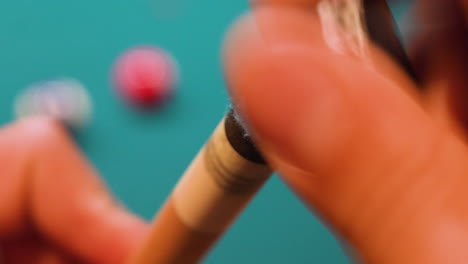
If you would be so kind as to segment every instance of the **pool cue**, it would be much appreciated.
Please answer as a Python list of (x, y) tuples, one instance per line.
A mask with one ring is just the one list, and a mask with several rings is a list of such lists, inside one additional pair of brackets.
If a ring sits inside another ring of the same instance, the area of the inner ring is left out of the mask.
[[(243, 137), (245, 132), (235, 119), (232, 110), (218, 127), (208, 142), (195, 159), (155, 219), (149, 235), (143, 247), (130, 262), (131, 264), (170, 263), (197, 263), (222, 234), (263, 184), (272, 172), (265, 164), (248, 137)], [(375, 3), (365, 0), (364, 5), (364, 19), (369, 38), (389, 54), (415, 80), (415, 75), (395, 31), (394, 22), (386, 1), (379, 1)], [(229, 133), (229, 127), (235, 127), (235, 133)], [(234, 169), (229, 173), (221, 173), (228, 168)], [(234, 142), (242, 142), (240, 145)], [(221, 161), (218, 157), (224, 157)], [(239, 193), (241, 189), (245, 190)]]
[(212, 135), (192, 162), (155, 218), (146, 241), (141, 249), (129, 263), (134, 264), (171, 264), (198, 263), (229, 226), (233, 221), (272, 174), (272, 170), (268, 167), (248, 136), (232, 110), (231, 110), (217, 127)]

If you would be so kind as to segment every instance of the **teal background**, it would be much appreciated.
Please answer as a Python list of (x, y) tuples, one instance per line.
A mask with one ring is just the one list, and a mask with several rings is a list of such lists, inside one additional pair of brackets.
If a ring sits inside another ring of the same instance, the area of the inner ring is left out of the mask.
[[(0, 10), (0, 123), (5, 124), (13, 120), (12, 108), (15, 96), (30, 83), (42, 80), (65, 76), (76, 78), (86, 85), (94, 102), (94, 112), (90, 127), (79, 136), (79, 142), (87, 156), (102, 175), (115, 194), (133, 211), (147, 219), (151, 219), (189, 163), (225, 113), (228, 102), (223, 82), (219, 55), (223, 36), (230, 23), (247, 8), (247, 1), (226, 0), (85, 0), (75, 1), (53, 0), (16, 0), (1, 2)], [(319, 222), (275, 176), (265, 187), (208, 257), (204, 263), (349, 263), (335, 239)], [(109, 73), (114, 59), (124, 50), (139, 44), (154, 44), (167, 49), (180, 63), (181, 79), (177, 94), (173, 101), (161, 110), (148, 114), (139, 113), (121, 102), (114, 94), (110, 86)]]

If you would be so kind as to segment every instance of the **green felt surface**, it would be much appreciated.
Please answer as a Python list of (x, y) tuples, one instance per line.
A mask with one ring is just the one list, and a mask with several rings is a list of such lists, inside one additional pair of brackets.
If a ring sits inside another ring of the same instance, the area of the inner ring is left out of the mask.
[[(0, 10), (0, 122), (4, 124), (13, 120), (12, 106), (16, 95), (30, 83), (55, 77), (68, 76), (76, 78), (87, 86), (94, 102), (94, 115), (90, 126), (78, 139), (86, 155), (102, 175), (115, 194), (132, 210), (147, 219), (151, 218), (163, 202), (178, 179), (225, 112), (228, 102), (223, 82), (220, 61), (220, 48), (224, 32), (235, 18), (247, 9), (247, 1), (231, 0), (114, 0), (110, 1), (96, 0), (65, 1), (60, 0), (16, 0), (1, 2)], [(210, 254), (204, 263), (335, 263), (349, 263), (335, 239), (275, 176), (264, 188), (245, 212)], [(111, 90), (109, 73), (114, 59), (125, 49), (138, 44), (157, 44), (173, 54), (180, 64), (181, 82), (175, 99), (162, 110), (149, 114), (139, 113), (121, 103)]]

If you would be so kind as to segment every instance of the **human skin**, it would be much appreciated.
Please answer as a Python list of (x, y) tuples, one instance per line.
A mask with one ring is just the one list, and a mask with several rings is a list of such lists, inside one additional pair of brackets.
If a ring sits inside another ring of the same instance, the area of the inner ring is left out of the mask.
[[(266, 157), (291, 187), (334, 231), (354, 248), (360, 258), (369, 263), (463, 263), (467, 259), (468, 229), (467, 180), (468, 160), (463, 89), (466, 85), (464, 61), (466, 47), (455, 30), (429, 30), (415, 41), (413, 56), (423, 76), (424, 93), (420, 94), (411, 82), (385, 54), (372, 46), (370, 55), (375, 63), (370, 68), (354, 56), (339, 55), (331, 51), (323, 40), (320, 24), (314, 10), (315, 1), (301, 0), (297, 2), (279, 0), (273, 5), (267, 0), (258, 5), (265, 5), (237, 24), (230, 37), (226, 49), (226, 69), (232, 95)], [(53, 263), (122, 263), (139, 245), (147, 229), (146, 223), (123, 209), (113, 200), (95, 171), (84, 158), (59, 124), (45, 118), (33, 118), (8, 125), (0, 130), (0, 244), (4, 263)], [(426, 10), (429, 5), (444, 5), (451, 1), (421, 0), (419, 18), (447, 25), (445, 19), (453, 16), (438, 8)], [(466, 11), (467, 1), (459, 1), (464, 5)]]
[(0, 262), (7, 264), (13, 263), (28, 264), (99, 263), (123, 263), (139, 245), (147, 229), (146, 223), (119, 206), (111, 196), (93, 168), (86, 160), (63, 128), (57, 123), (46, 118), (38, 117), (17, 122), (3, 127), (0, 132), (0, 214)]
[(335, 52), (324, 39), (323, 29), (315, 7), (318, 1), (296, 1), (264, 0), (255, 4), (251, 13), (241, 18), (233, 27), (226, 41), (224, 56), (226, 77), (232, 98), (266, 159), (284, 180), (323, 221), (328, 226), (353, 249), (358, 259), (366, 263), (465, 263), (468, 257), (468, 152), (466, 141), (468, 120), (466, 62), (467, 56), (466, 21), (461, 15), (466, 1), (439, 1), (419, 0), (415, 14), (422, 25), (440, 25), (423, 27), (412, 45), (412, 57), (422, 80), (418, 88), (387, 55), (371, 44), (366, 58), (355, 54)]

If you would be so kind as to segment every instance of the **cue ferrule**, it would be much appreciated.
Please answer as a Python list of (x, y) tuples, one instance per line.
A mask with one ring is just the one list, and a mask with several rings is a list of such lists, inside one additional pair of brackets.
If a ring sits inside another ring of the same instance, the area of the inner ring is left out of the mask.
[(231, 111), (219, 124), (210, 138), (194, 159), (155, 218), (146, 241), (141, 249), (129, 263), (134, 264), (161, 264), (198, 263), (245, 207), (271, 175), (272, 171), (263, 160), (261, 156)]
[[(238, 214), (258, 190), (272, 174), (272, 170), (264, 163), (258, 163), (248, 160), (237, 152), (227, 137), (226, 123), (229, 118), (229, 114), (218, 126), (210, 138), (194, 160), (175, 189), (174, 194), (175, 203), (180, 215), (188, 225), (197, 230), (211, 232), (222, 232)], [(251, 144), (250, 142), (238, 142), (236, 144)]]

